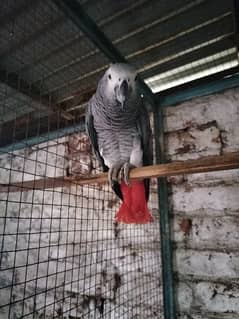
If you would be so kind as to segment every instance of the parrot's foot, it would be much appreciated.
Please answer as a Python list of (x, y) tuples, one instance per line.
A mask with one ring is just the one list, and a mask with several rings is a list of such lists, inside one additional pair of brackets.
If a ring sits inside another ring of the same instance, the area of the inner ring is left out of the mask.
[(109, 183), (111, 184), (111, 186), (116, 182), (118, 182), (118, 176), (122, 166), (122, 162), (120, 162), (115, 164), (109, 169), (108, 176)]
[(128, 162), (126, 162), (122, 164), (122, 162), (119, 162), (114, 165), (109, 169), (108, 178), (110, 184), (112, 185), (116, 182), (121, 183), (123, 180), (128, 186), (129, 184), (129, 175), (130, 169), (136, 167), (134, 166)]
[(129, 185), (130, 183), (129, 179), (129, 175), (130, 169), (136, 167), (128, 162), (125, 162), (123, 166), (121, 168), (119, 174), (119, 182), (124, 181), (126, 185)]

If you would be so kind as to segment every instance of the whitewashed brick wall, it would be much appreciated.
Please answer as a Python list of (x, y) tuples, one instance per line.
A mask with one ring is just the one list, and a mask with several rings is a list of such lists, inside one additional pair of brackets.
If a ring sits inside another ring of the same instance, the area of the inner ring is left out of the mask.
[[(233, 319), (239, 318), (239, 170), (231, 170), (231, 171), (203, 173), (169, 178), (171, 217), (172, 235), (174, 250), (174, 272), (177, 284), (176, 300), (179, 319)], [(232, 89), (218, 94), (194, 99), (176, 106), (166, 108), (165, 113), (166, 142), (167, 156), (169, 160), (182, 160), (199, 158), (203, 156), (224, 154), (228, 152), (239, 151), (239, 89)]]

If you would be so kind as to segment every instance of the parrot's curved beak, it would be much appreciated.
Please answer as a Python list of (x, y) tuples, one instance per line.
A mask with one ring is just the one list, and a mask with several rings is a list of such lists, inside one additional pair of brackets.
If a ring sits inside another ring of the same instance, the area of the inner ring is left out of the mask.
[(123, 110), (125, 105), (125, 101), (127, 100), (129, 92), (129, 86), (127, 81), (125, 80), (124, 79), (120, 85), (117, 96), (117, 99), (121, 105), (122, 110)]

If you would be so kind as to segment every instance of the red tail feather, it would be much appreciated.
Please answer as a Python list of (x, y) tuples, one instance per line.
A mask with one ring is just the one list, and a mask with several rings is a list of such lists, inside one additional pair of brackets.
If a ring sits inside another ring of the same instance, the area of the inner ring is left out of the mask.
[(125, 223), (129, 224), (132, 223), (139, 224), (143, 224), (148, 223), (152, 221), (152, 217), (147, 206), (144, 182), (142, 181), (133, 181), (129, 186), (122, 182), (121, 185), (121, 189), (124, 199), (122, 205), (117, 213), (115, 218), (117, 222)]

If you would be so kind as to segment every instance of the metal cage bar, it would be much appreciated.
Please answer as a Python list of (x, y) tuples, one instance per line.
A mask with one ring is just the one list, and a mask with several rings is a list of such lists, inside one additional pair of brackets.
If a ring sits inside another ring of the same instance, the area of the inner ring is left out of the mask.
[[(162, 266), (163, 288), (164, 312), (165, 319), (172, 319), (176, 318), (174, 295), (173, 275), (172, 258), (172, 251), (170, 235), (169, 207), (168, 202), (168, 190), (166, 177), (162, 178), (157, 178), (158, 190), (158, 202), (160, 214), (160, 226), (161, 246)], [(163, 112), (162, 107), (159, 103), (154, 112), (155, 141), (156, 161), (161, 164), (166, 163), (164, 152), (164, 137), (163, 116)]]

